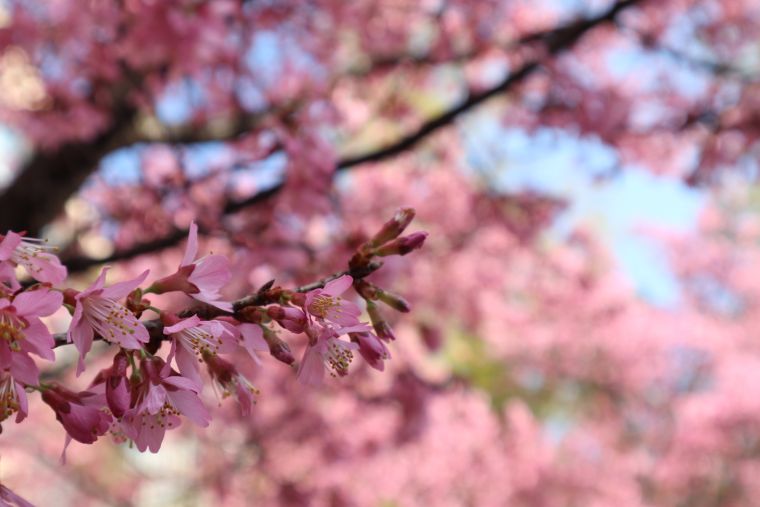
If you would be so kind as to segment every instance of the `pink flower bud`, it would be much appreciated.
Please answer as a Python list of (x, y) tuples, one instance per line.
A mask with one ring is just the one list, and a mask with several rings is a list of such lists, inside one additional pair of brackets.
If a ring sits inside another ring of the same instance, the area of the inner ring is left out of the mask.
[(370, 248), (375, 248), (396, 238), (402, 233), (411, 222), (416, 214), (414, 208), (400, 208), (389, 221), (386, 222), (381, 228), (370, 240), (366, 245)]
[(372, 323), (372, 325), (378, 337), (384, 340), (389, 341), (395, 340), (395, 335), (390, 326), (384, 318), (375, 303), (371, 301), (367, 301), (366, 304), (368, 314)]
[(273, 332), (264, 326), (263, 331), (263, 337), (269, 347), (270, 353), (274, 358), (286, 364), (294, 364), (295, 359), (287, 343), (281, 339)]
[(358, 344), (360, 354), (371, 367), (380, 371), (384, 371), (384, 360), (390, 359), (390, 353), (384, 343), (375, 336), (370, 333), (348, 333), (351, 341)]
[(274, 320), (284, 328), (294, 333), (302, 333), (304, 330), (307, 323), (307, 318), (304, 312), (299, 309), (291, 307), (284, 307), (277, 305), (273, 305), (267, 308), (267, 315)]
[(378, 256), (401, 255), (405, 255), (421, 247), (424, 243), (428, 235), (426, 232), (416, 232), (409, 235), (394, 240), (378, 248), (374, 253)]
[(254, 386), (241, 374), (237, 370), (233, 364), (216, 355), (204, 353), (203, 359), (207, 366), (210, 376), (221, 391), (223, 399), (234, 395), (238, 401), (243, 415), (250, 415), (252, 406), (256, 403), (256, 398), (260, 393), (259, 389)]
[(75, 440), (87, 444), (94, 443), (98, 437), (106, 433), (109, 429), (112, 417), (100, 408), (102, 408), (100, 396), (87, 391), (76, 393), (58, 385), (54, 385), (42, 392), (42, 398), (54, 411), (57, 419), (64, 427), (69, 436)]
[(378, 292), (378, 299), (384, 303), (397, 311), (406, 313), (410, 311), (410, 306), (408, 302), (403, 298), (399, 296), (389, 292), (383, 291)]
[(130, 395), (129, 382), (127, 375), (128, 358), (124, 352), (119, 352), (114, 358), (112, 366), (108, 371), (108, 374), (105, 380), (106, 392), (106, 400), (109, 408), (115, 417), (119, 418), (123, 416), (130, 404)]

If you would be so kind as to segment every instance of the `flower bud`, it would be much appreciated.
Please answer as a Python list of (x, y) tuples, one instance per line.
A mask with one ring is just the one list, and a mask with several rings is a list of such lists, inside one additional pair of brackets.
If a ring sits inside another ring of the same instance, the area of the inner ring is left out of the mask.
[(384, 360), (390, 359), (390, 353), (384, 343), (375, 336), (367, 332), (362, 333), (348, 333), (351, 341), (358, 344), (360, 354), (370, 366), (380, 371), (384, 371)]
[(415, 210), (412, 208), (399, 208), (392, 218), (384, 224), (381, 228), (370, 240), (367, 244), (367, 248), (375, 248), (398, 237), (412, 221), (415, 215)]
[(262, 323), (262, 310), (255, 306), (247, 306), (235, 312), (242, 322), (255, 323)]
[(366, 301), (367, 311), (377, 336), (381, 339), (388, 341), (395, 340), (396, 338), (390, 326), (383, 317), (376, 303), (369, 301)]
[(283, 327), (288, 330), (295, 333), (302, 333), (306, 325), (307, 321), (306, 315), (299, 309), (291, 307), (285, 307), (277, 305), (273, 305), (267, 308), (267, 315)]
[(282, 362), (289, 365), (294, 363), (295, 359), (287, 343), (281, 339), (272, 331), (266, 327), (263, 327), (263, 337), (269, 347), (270, 353), (273, 357)]
[(100, 410), (98, 406), (88, 406), (89, 402), (93, 401), (96, 395), (87, 392), (75, 393), (61, 386), (54, 384), (43, 391), (42, 400), (52, 408), (55, 413), (57, 420), (61, 423), (68, 434), (73, 439), (86, 444), (90, 444), (96, 441), (98, 437), (104, 434), (108, 431), (112, 419), (110, 415)]
[(105, 381), (107, 405), (115, 417), (121, 418), (129, 407), (131, 399), (129, 386), (129, 382), (126, 375), (127, 373), (128, 360), (126, 354), (122, 351), (117, 354), (114, 358), (112, 366), (107, 373)]
[(148, 299), (143, 299), (143, 294), (141, 289), (138, 288), (133, 291), (129, 293), (126, 299), (126, 306), (133, 314), (134, 312), (136, 318), (139, 318), (145, 310), (146, 310), (150, 307), (151, 303)]
[(378, 291), (378, 299), (395, 310), (401, 312), (406, 313), (410, 311), (410, 306), (408, 302), (402, 297), (392, 293), (385, 291)]
[(441, 331), (438, 327), (432, 326), (425, 324), (420, 324), (420, 333), (423, 341), (428, 350), (433, 351), (433, 352), (439, 350), (443, 343), (443, 337)]
[(354, 282), (354, 287), (361, 297), (368, 300), (374, 300), (378, 299), (378, 294), (379, 288), (373, 284), (370, 283), (364, 280), (358, 280)]
[(378, 256), (401, 255), (405, 255), (421, 247), (429, 234), (425, 232), (416, 232), (407, 236), (401, 237), (383, 245), (373, 252)]

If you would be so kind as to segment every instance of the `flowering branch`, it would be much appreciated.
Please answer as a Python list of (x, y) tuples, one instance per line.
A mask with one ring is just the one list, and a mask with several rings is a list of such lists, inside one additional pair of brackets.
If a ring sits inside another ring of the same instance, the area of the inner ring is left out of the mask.
[[(19, 423), (28, 415), (27, 390), (37, 390), (67, 432), (67, 440), (90, 444), (109, 431), (120, 441), (132, 440), (140, 451), (158, 452), (165, 432), (179, 425), (183, 416), (204, 428), (212, 418), (200, 397), (205, 380), (200, 367), (205, 364), (207, 376), (225, 396), (236, 396), (243, 414), (249, 414), (260, 391), (238, 370), (234, 361), (243, 355), (260, 364), (258, 353), (267, 352), (279, 361), (297, 368), (299, 382), (319, 385), (326, 370), (334, 377), (347, 375), (354, 351), (358, 351), (370, 366), (380, 370), (390, 355), (385, 343), (395, 338), (374, 301), (381, 301), (397, 311), (410, 311), (406, 301), (363, 280), (382, 266), (381, 257), (407, 254), (423, 246), (427, 233), (402, 234), (415, 215), (411, 208), (399, 210), (375, 235), (357, 249), (346, 270), (292, 290), (275, 285), (274, 279), (252, 294), (230, 303), (219, 292), (232, 278), (229, 260), (221, 255), (198, 256), (198, 231), (195, 222), (190, 226), (186, 251), (176, 271), (141, 289), (149, 274), (148, 270), (133, 279), (106, 285), (107, 267), (88, 289), (53, 288), (66, 280), (66, 269), (45, 243), (9, 231), (0, 242), (0, 423), (15, 413)], [(87, 390), (77, 393), (57, 383), (43, 383), (31, 354), (53, 361), (55, 348), (72, 343), (78, 351), (77, 377), (86, 370), (86, 358), (95, 340), (106, 342), (117, 350), (111, 366), (98, 372)], [(145, 296), (181, 291), (198, 302), (178, 314), (155, 308)], [(73, 316), (67, 332), (53, 336), (39, 318), (54, 314), (63, 304)], [(302, 361), (296, 361), (289, 344), (277, 334), (278, 328), (308, 338)], [(339, 296), (352, 286), (366, 302), (370, 323), (360, 321), (361, 310), (352, 302)], [(19, 264), (40, 283), (23, 289), (14, 274)], [(159, 317), (140, 321), (145, 310), (155, 312)], [(170, 342), (169, 351), (161, 355), (162, 342)]]

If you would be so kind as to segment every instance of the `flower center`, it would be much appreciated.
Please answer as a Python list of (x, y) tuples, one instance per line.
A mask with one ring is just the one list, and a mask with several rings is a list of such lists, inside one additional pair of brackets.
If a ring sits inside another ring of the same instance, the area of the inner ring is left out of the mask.
[(24, 320), (13, 313), (2, 311), (4, 312), (0, 312), (0, 337), (7, 342), (12, 351), (17, 352), (21, 350), (21, 346), (20, 343), (25, 337), (23, 330), (28, 327)]
[(0, 423), (18, 411), (20, 407), (18, 397), (13, 380), (11, 376), (6, 376), (0, 383)]
[(92, 296), (84, 298), (83, 305), (84, 313), (93, 328), (105, 339), (109, 341), (117, 341), (117, 333), (123, 336), (129, 335), (133, 335), (138, 324), (134, 316), (128, 309), (112, 300), (96, 296)]
[(177, 335), (181, 342), (188, 348), (192, 350), (198, 357), (204, 353), (215, 354), (223, 342), (220, 338), (216, 338), (210, 333), (199, 327), (194, 327), (180, 331)]
[(57, 247), (48, 245), (46, 239), (30, 238), (24, 238), (11, 255), (11, 260), (23, 266), (31, 273), (39, 273), (43, 271), (43, 267), (34, 263), (50, 261), (50, 253), (58, 251)]
[(324, 357), (328, 366), (333, 370), (329, 374), (334, 377), (339, 376), (346, 376), (348, 373), (348, 368), (354, 357), (351, 349), (346, 347), (342, 346), (338, 340), (330, 340), (327, 345)]
[(335, 308), (339, 308), (340, 306), (339, 298), (325, 295), (317, 295), (309, 306), (310, 313), (319, 317), (325, 318), (330, 310)]

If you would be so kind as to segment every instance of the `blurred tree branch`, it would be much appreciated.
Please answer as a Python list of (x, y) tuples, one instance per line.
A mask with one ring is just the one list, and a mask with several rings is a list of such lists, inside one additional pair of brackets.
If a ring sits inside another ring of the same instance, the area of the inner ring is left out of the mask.
[[(341, 171), (372, 162), (379, 162), (410, 150), (434, 133), (451, 124), (461, 115), (492, 98), (507, 92), (523, 81), (542, 65), (543, 59), (537, 58), (525, 63), (494, 86), (480, 92), (471, 93), (458, 104), (425, 122), (415, 130), (403, 136), (393, 143), (365, 153), (345, 157), (337, 163), (336, 170)], [(584, 35), (590, 30), (600, 25), (614, 21), (620, 12), (642, 0), (623, 0), (614, 4), (606, 11), (594, 17), (575, 21), (549, 31), (532, 34), (521, 39), (525, 43), (543, 43), (547, 56), (554, 56), (570, 48)], [(75, 257), (63, 260), (71, 272), (81, 271), (96, 265), (123, 260), (169, 247), (179, 243), (187, 234), (186, 230), (175, 229), (169, 234), (163, 237), (133, 246), (103, 258)], [(224, 214), (231, 214), (246, 208), (268, 200), (274, 196), (284, 187), (284, 182), (257, 193), (244, 200), (228, 202), (223, 208)]]

